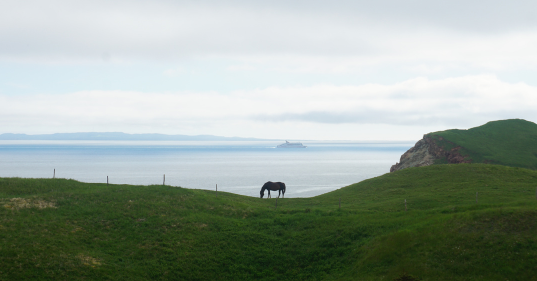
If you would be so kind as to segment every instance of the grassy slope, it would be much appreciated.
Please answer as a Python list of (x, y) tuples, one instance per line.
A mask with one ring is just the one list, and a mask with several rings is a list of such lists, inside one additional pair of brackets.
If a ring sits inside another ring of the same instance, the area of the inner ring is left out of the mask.
[[(519, 119), (512, 119), (489, 122), (484, 125), (466, 130), (449, 130), (431, 133), (429, 135), (436, 139), (440, 136), (458, 146), (462, 146), (461, 155), (467, 155), (471, 158), (473, 163), (489, 163), (506, 165), (510, 166), (537, 169), (537, 124), (527, 121)], [(445, 141), (440, 141), (439, 144), (447, 149), (451, 149), (453, 145)]]
[[(275, 199), (264, 200), (226, 193), (192, 190), (166, 186), (140, 186), (89, 184), (69, 180), (0, 178), (0, 256), (0, 280), (42, 279), (71, 280), (148, 280), (210, 280), (256, 279), (273, 280), (392, 280), (405, 272), (425, 280), (534, 280), (537, 270), (533, 262), (537, 259), (537, 202), (535, 195), (537, 184), (537, 171), (493, 165), (461, 164), (410, 168), (368, 180), (313, 198), (278, 199), (278, 208)], [(56, 202), (57, 209), (26, 208), (17, 210), (2, 207), (16, 197)], [(475, 192), (479, 191), (479, 203), (475, 202)], [(408, 203), (408, 212), (404, 211), (404, 198)], [(341, 210), (337, 209), (341, 197)]]

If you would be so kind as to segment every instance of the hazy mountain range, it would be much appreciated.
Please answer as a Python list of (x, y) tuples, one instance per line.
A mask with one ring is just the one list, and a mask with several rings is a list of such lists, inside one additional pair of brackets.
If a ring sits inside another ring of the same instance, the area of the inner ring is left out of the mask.
[(65, 133), (45, 134), (33, 135), (8, 133), (0, 134), (0, 140), (122, 140), (145, 141), (255, 141), (270, 140), (268, 139), (249, 138), (233, 137), (227, 137), (208, 135), (198, 135), (194, 136), (184, 135), (149, 134), (130, 134), (119, 132), (83, 132), (79, 133)]

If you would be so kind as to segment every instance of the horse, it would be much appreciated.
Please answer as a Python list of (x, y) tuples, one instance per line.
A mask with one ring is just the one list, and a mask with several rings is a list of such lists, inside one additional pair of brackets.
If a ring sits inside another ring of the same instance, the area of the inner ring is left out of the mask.
[(260, 198), (263, 198), (265, 189), (266, 190), (268, 190), (268, 197), (266, 198), (271, 198), (270, 192), (271, 190), (274, 191), (278, 190), (279, 192), (278, 199), (281, 193), (283, 199), (286, 189), (286, 187), (284, 183), (280, 182), (275, 182), (267, 181), (262, 187), (260, 191)]

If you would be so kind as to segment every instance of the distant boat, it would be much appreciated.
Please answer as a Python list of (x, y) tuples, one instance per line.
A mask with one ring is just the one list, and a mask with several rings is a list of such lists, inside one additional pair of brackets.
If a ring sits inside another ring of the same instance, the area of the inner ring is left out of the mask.
[(285, 141), (285, 143), (278, 145), (277, 148), (307, 148), (303, 144), (299, 142), (293, 143), (291, 143), (287, 141)]

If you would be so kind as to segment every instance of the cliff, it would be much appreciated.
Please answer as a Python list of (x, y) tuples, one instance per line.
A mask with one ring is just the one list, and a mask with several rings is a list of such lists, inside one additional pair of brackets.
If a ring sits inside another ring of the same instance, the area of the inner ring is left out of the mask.
[[(400, 161), (390, 168), (390, 172), (392, 172), (411, 167), (428, 166), (437, 163), (447, 163), (451, 164), (464, 163), (470, 163), (473, 161), (467, 157), (460, 154), (461, 145), (460, 147), (446, 140), (442, 137), (435, 135), (424, 135), (423, 139), (417, 142), (414, 147), (411, 148), (401, 156)], [(446, 146), (438, 143), (447, 142), (451, 144), (452, 148), (445, 149)]]
[(427, 134), (410, 149), (401, 156), (400, 161), (391, 167), (390, 172), (412, 167), (426, 166), (438, 164), (477, 163), (496, 164), (533, 169), (537, 169), (537, 124), (523, 119), (510, 119), (489, 122), (483, 125), (465, 130), (454, 129), (450, 130), (435, 132)]

